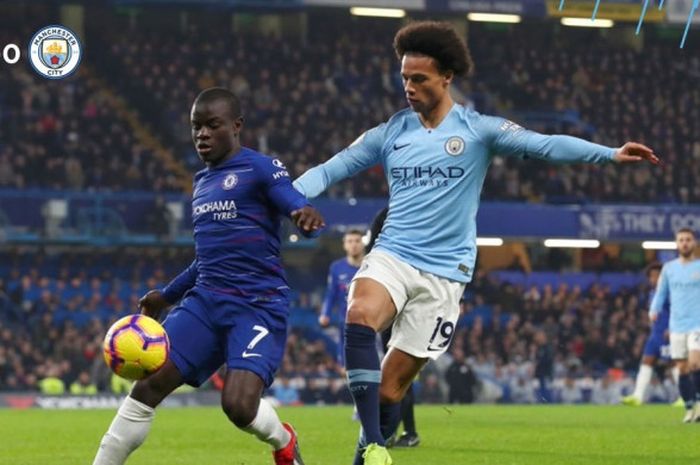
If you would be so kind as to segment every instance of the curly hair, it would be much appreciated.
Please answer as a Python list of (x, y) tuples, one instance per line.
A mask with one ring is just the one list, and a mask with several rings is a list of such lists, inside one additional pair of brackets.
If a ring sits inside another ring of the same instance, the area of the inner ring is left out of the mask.
[(415, 53), (431, 57), (436, 60), (440, 73), (451, 71), (458, 76), (469, 76), (473, 70), (473, 62), (466, 42), (458, 33), (450, 23), (433, 21), (417, 21), (409, 24), (400, 29), (395, 36), (393, 46), (399, 60), (407, 53)]

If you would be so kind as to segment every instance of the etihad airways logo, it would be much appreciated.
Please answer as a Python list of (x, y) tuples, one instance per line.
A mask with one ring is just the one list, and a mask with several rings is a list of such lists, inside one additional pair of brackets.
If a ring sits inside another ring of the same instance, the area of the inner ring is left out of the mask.
[(407, 187), (421, 186), (436, 187), (444, 187), (448, 185), (449, 180), (458, 179), (464, 176), (465, 170), (458, 166), (443, 167), (421, 166), (412, 166), (410, 167), (395, 167), (391, 169), (390, 173), (393, 180), (400, 183), (400, 185)]
[(232, 200), (223, 200), (217, 201), (207, 202), (193, 207), (193, 216), (196, 217), (206, 213), (213, 213), (213, 220), (219, 220), (232, 219), (237, 217), (237, 208), (235, 202)]

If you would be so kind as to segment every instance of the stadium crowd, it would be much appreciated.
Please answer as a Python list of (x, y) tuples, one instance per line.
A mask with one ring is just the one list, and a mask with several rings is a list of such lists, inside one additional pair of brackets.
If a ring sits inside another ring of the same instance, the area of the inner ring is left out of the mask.
[[(463, 298), (462, 313), (450, 353), (425, 369), (417, 386), (422, 402), (468, 401), (537, 402), (615, 401), (630, 388), (630, 379), (637, 367), (646, 333), (647, 286), (641, 285), (612, 289), (602, 281), (585, 288), (548, 284), (527, 288), (497, 279), (496, 275), (479, 272)], [(125, 389), (112, 378), (102, 359), (101, 343), (108, 326), (121, 316), (133, 312), (141, 295), (159, 285), (187, 264), (188, 256), (184, 252), (174, 255), (121, 252), (113, 254), (64, 254), (58, 259), (12, 254), (3, 254), (3, 274), (9, 278), (0, 282), (0, 391), (54, 391), (57, 378), (65, 389), (104, 391)], [(305, 312), (313, 313), (306, 324), (297, 324), (290, 333), (285, 359), (270, 393), (284, 403), (335, 403), (349, 401), (342, 370), (336, 361), (334, 343), (315, 325), (317, 306), (323, 289), (321, 283), (312, 292), (296, 294), (292, 312), (292, 322)], [(676, 392), (662, 371), (660, 381), (652, 385), (652, 399), (671, 400)], [(542, 368), (537, 348), (547, 345), (552, 352), (550, 366)], [(539, 390), (539, 377), (548, 379), (547, 392)]]
[[(312, 26), (305, 41), (227, 33), (190, 24), (188, 30), (164, 34), (156, 27), (139, 27), (127, 32), (108, 24), (95, 24), (102, 36), (89, 38), (99, 44), (107, 44), (92, 66), (59, 87), (18, 66), (0, 76), (0, 141), (0, 187), (177, 191), (176, 179), (159, 169), (160, 164), (106, 98), (96, 76), (123, 97), (169, 149), (193, 171), (200, 166), (190, 142), (188, 107), (199, 90), (212, 85), (226, 86), (241, 96), (246, 118), (243, 143), (280, 156), (296, 176), (352, 142), (360, 134), (404, 106), (401, 81), (391, 47), (394, 25), (373, 23), (349, 29), (329, 22)], [(507, 115), (535, 130), (576, 134), (612, 146), (633, 138), (654, 147), (666, 162), (662, 172), (646, 165), (622, 170), (611, 167), (554, 167), (532, 162), (496, 158), (486, 179), (484, 199), (562, 202), (695, 202), (700, 200), (700, 187), (692, 181), (700, 175), (700, 142), (692, 137), (700, 131), (700, 91), (691, 84), (700, 73), (700, 59), (661, 42), (646, 43), (643, 49), (623, 48), (597, 33), (561, 31), (526, 24), (495, 32), (474, 23), (468, 32), (477, 71), (471, 80), (457, 85), (458, 100), (483, 112)], [(377, 168), (333, 188), (329, 195), (343, 197), (382, 196), (387, 193), (381, 169)], [(196, 32), (197, 42), (186, 39)], [(659, 87), (658, 82), (674, 83)]]

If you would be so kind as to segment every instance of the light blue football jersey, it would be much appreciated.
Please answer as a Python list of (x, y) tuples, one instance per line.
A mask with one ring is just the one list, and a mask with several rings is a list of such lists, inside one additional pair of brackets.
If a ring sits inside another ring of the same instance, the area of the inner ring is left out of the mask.
[(664, 264), (650, 310), (650, 315), (659, 314), (662, 310), (664, 305), (670, 298), (670, 313), (669, 328), (671, 333), (686, 333), (700, 330), (700, 258), (683, 264), (678, 258)]
[(438, 127), (431, 129), (424, 127), (416, 113), (410, 109), (402, 110), (391, 117), (389, 121), (367, 131), (351, 145), (324, 163), (309, 170), (294, 182), (294, 186), (308, 198), (316, 197), (331, 185), (376, 164), (382, 163), (390, 188), (389, 214), (374, 248), (391, 254), (418, 269), (465, 284), (471, 280), (476, 257), (476, 218), (480, 194), (489, 164), (496, 154), (564, 163), (578, 162), (603, 163), (611, 161), (616, 150), (569, 136), (548, 136), (529, 131), (506, 119), (484, 115), (455, 103)]

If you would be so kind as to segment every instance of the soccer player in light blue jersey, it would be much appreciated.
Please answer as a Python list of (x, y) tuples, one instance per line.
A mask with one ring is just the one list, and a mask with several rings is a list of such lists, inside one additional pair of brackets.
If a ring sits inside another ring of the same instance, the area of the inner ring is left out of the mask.
[[(639, 406), (644, 403), (647, 388), (651, 380), (655, 364), (659, 361), (670, 362), (669, 326), (670, 306), (667, 299), (661, 312), (651, 326), (651, 330), (644, 347), (642, 360), (637, 374), (634, 390), (632, 394), (623, 398), (622, 403), (629, 406)], [(651, 289), (648, 301), (650, 305), (656, 290), (662, 267), (660, 263), (656, 262), (649, 265), (646, 270), (647, 279)], [(674, 382), (678, 383), (679, 368), (674, 366), (673, 373)]]
[(686, 412), (683, 419), (684, 424), (700, 419), (700, 272), (700, 262), (695, 255), (696, 239), (693, 231), (683, 227), (676, 234), (676, 241), (679, 257), (663, 265), (656, 293), (650, 307), (650, 317), (653, 322), (658, 320), (665, 304), (670, 300), (670, 316), (669, 321), (671, 357), (679, 369), (679, 390), (685, 404)]
[[(384, 445), (395, 427), (400, 401), (416, 375), (429, 359), (436, 358), (446, 350), (451, 342), (459, 312), (459, 301), (465, 286), (471, 279), (476, 257), (476, 217), (480, 193), (488, 166), (496, 154), (566, 163), (659, 162), (652, 150), (641, 144), (630, 142), (619, 148), (606, 147), (568, 136), (547, 136), (528, 131), (507, 119), (483, 115), (455, 103), (449, 93), (454, 77), (468, 75), (472, 69), (472, 61), (465, 42), (448, 22), (412, 22), (399, 30), (394, 39), (394, 48), (400, 61), (405, 93), (410, 108), (398, 112), (386, 122), (367, 131), (348, 147), (321, 165), (311, 169), (295, 181), (294, 186), (309, 198), (316, 197), (333, 184), (377, 164), (382, 164), (390, 187), (389, 214), (374, 248), (366, 257), (350, 288), (346, 324), (346, 365), (349, 386), (359, 413), (363, 429), (355, 462), (370, 465), (385, 465), (393, 463)], [(380, 366), (375, 346), (375, 335), (393, 322), (393, 331), (389, 352)]]
[(354, 229), (346, 232), (343, 237), (343, 246), (346, 256), (333, 262), (329, 268), (326, 291), (319, 318), (319, 325), (325, 328), (333, 324), (337, 325), (340, 333), (340, 339), (338, 343), (338, 362), (344, 366), (344, 326), (347, 307), (347, 299), (349, 286), (365, 255), (362, 239), (363, 235), (361, 231)]

